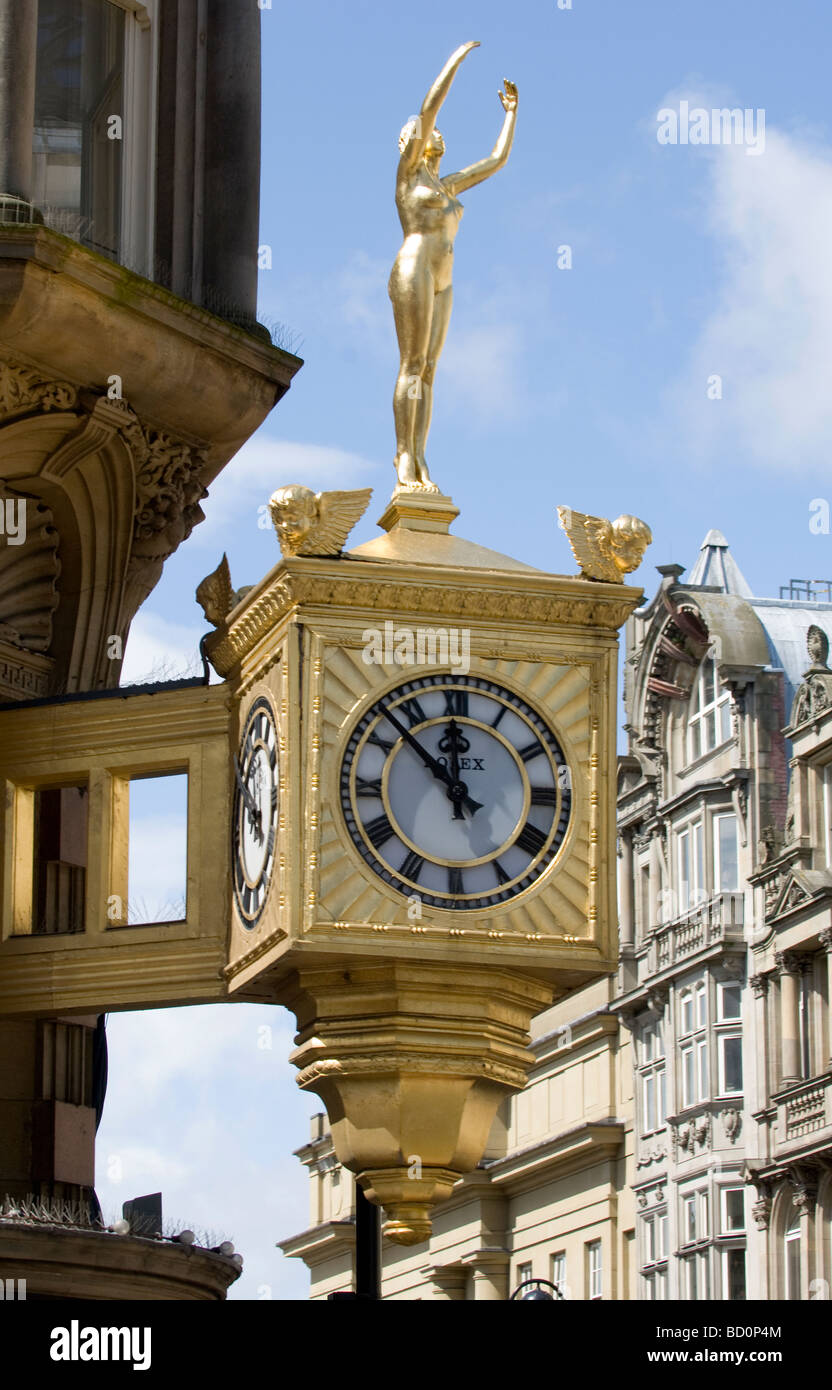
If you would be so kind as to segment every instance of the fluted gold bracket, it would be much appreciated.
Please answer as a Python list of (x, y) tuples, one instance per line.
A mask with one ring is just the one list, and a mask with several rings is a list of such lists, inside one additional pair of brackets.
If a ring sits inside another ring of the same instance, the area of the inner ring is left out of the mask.
[(456, 1181), (480, 1162), (500, 1100), (524, 1086), (534, 1058), (528, 1050), (530, 1020), (551, 1002), (552, 987), (523, 973), (487, 966), (346, 960), (341, 967), (300, 968), (279, 987), (275, 999), (292, 1009), (298, 1020), (297, 1047), (290, 1060), (299, 1068), (298, 1085), (319, 1095), (327, 1107), (337, 1158), (354, 1173), (369, 1199), (386, 1210), (385, 1235), (397, 1244), (415, 1244), (429, 1238), (431, 1210), (449, 1196)]

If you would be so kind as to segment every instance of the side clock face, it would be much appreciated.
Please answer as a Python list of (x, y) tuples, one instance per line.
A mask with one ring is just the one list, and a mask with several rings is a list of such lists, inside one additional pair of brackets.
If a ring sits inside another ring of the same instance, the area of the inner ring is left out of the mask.
[(236, 789), (233, 814), (233, 878), (236, 907), (245, 926), (253, 928), (262, 913), (273, 871), (278, 805), (278, 763), (277, 734), (273, 712), (268, 701), (261, 696), (251, 707), (243, 735), (239, 754), (235, 761)]
[(473, 676), (433, 675), (405, 683), (382, 697), (364, 714), (350, 735), (340, 771), (340, 799), (346, 826), (357, 849), (373, 872), (404, 896), (418, 895), (425, 905), (450, 910), (486, 911), (509, 901), (535, 883), (555, 859), (568, 827), (572, 803), (570, 771), (554, 730), (521, 697), (491, 681)]

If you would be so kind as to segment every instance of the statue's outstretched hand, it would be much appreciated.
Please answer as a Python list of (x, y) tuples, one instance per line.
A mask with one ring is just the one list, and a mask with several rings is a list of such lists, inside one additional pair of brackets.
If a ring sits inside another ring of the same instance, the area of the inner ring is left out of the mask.
[(506, 112), (516, 111), (518, 103), (518, 93), (516, 85), (507, 79), (504, 79), (504, 90), (499, 91), (498, 95)]

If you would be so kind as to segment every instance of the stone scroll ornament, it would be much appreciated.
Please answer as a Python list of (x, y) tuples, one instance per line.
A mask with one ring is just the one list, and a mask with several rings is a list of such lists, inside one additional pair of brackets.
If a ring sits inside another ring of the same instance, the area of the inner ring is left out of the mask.
[(583, 577), (597, 581), (623, 583), (624, 575), (638, 569), (648, 545), (652, 542), (652, 532), (645, 522), (632, 515), (625, 514), (612, 521), (578, 512), (561, 505), (558, 509), (559, 524), (566, 534)]
[(461, 63), (479, 43), (471, 40), (453, 52), (426, 95), (418, 116), (412, 117), (401, 131), (395, 200), (404, 238), (389, 279), (388, 292), (392, 302), (400, 357), (399, 373), (394, 394), (397, 490), (439, 492), (431, 480), (425, 459), (426, 442), (431, 420), (434, 377), (447, 332), (452, 302), (453, 246), (464, 209), (456, 196), (487, 179), (506, 164), (513, 144), (518, 102), (517, 87), (507, 79), (498, 95), (505, 114), (501, 131), (490, 155), (456, 173), (440, 176), (439, 169), (446, 145), (435, 123)]

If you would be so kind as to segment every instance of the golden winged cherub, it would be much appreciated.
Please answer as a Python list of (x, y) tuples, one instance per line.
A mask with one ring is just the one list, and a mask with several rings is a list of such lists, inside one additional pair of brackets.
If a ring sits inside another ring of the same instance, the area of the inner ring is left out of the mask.
[(203, 610), (206, 620), (216, 627), (220, 625), (228, 614), (242, 598), (251, 586), (246, 586), (238, 591), (233, 590), (227, 556), (224, 552), (218, 567), (201, 581), (196, 591), (196, 598)]
[(600, 581), (622, 583), (624, 575), (636, 570), (640, 564), (647, 546), (652, 542), (652, 532), (645, 522), (632, 515), (624, 514), (612, 522), (606, 519), (583, 514), (568, 507), (558, 506), (559, 523), (567, 536), (574, 555), (584, 577)]
[(269, 501), (269, 509), (283, 556), (309, 555), (322, 556), (336, 555), (340, 553), (349, 534), (367, 508), (372, 492), (372, 488), (315, 493), (303, 485), (288, 485), (275, 491)]

